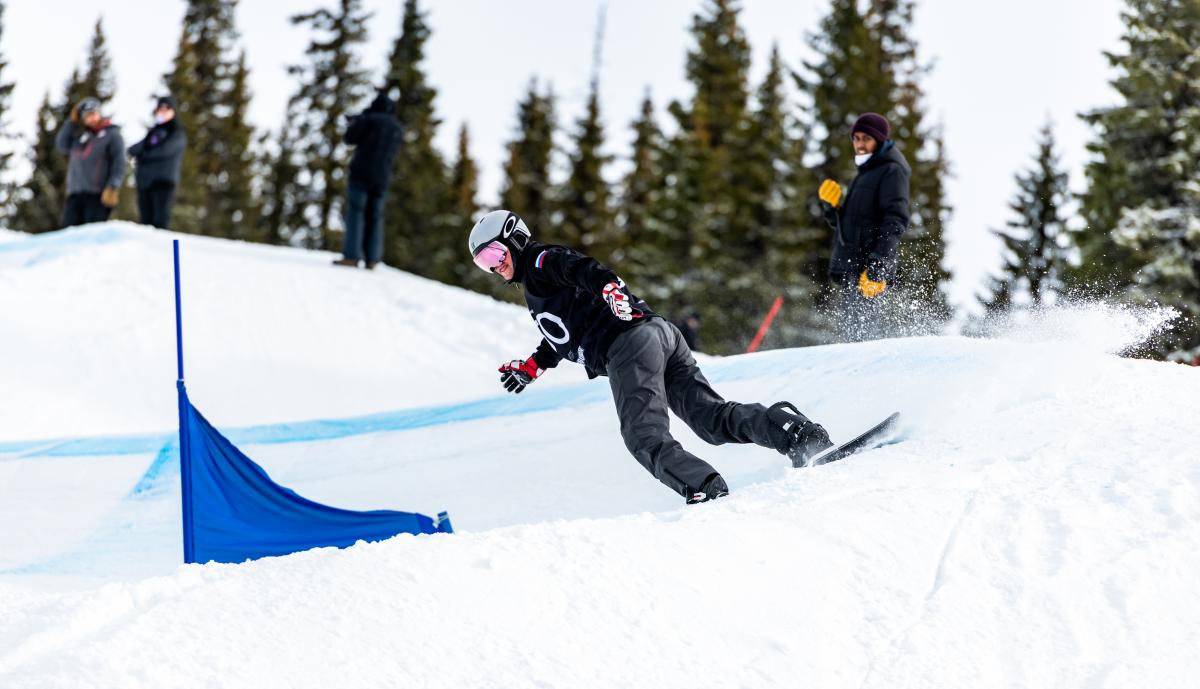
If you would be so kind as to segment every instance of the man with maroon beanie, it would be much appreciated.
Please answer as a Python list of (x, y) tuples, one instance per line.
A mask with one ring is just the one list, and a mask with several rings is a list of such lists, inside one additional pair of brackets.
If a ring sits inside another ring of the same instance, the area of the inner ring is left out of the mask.
[(843, 337), (850, 341), (860, 341), (880, 336), (880, 304), (895, 274), (899, 242), (909, 223), (909, 184), (911, 168), (890, 137), (890, 127), (885, 118), (877, 113), (863, 113), (850, 130), (858, 173), (845, 193), (836, 181), (827, 178), (820, 186), (819, 193), (826, 221), (833, 231), (834, 239), (829, 274), (837, 290)]

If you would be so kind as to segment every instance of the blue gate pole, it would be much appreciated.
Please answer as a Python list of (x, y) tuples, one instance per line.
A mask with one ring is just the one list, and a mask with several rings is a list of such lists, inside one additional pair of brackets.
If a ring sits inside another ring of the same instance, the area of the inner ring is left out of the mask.
[(177, 360), (178, 374), (177, 383), (179, 418), (179, 442), (182, 510), (182, 525), (185, 563), (195, 562), (194, 552), (190, 454), (190, 443), (188, 427), (190, 404), (188, 400), (184, 380), (180, 278), (179, 242), (176, 238), (173, 243)]

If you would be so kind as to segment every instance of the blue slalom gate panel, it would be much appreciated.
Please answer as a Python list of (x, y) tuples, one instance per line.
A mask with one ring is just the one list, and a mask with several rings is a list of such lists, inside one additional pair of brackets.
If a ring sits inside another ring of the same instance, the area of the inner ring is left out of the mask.
[(287, 554), (317, 547), (347, 547), (358, 541), (381, 541), (401, 533), (424, 534), (453, 532), (448, 517), (443, 511), (436, 520), (421, 514), (387, 510), (355, 511), (331, 507), (307, 499), (272, 481), (265, 471), (225, 438), (192, 406), (180, 380), (182, 489), (185, 562), (239, 563), (250, 559)]

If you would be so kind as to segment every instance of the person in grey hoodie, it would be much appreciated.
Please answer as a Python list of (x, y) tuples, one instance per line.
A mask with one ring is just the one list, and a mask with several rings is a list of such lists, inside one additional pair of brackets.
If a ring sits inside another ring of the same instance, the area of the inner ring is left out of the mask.
[(147, 133), (146, 137), (129, 148), (127, 154), (136, 161), (135, 176), (140, 223), (163, 229), (168, 229), (175, 191), (180, 179), (181, 162), (186, 144), (186, 134), (176, 117), (176, 103), (170, 95), (158, 98), (154, 114), (155, 126)]
[(57, 148), (68, 156), (67, 196), (62, 221), (64, 227), (107, 220), (119, 200), (119, 189), (125, 173), (125, 149), (119, 127), (100, 115), (100, 102), (93, 98), (85, 98), (72, 108), (69, 121), (64, 124), (56, 139)]

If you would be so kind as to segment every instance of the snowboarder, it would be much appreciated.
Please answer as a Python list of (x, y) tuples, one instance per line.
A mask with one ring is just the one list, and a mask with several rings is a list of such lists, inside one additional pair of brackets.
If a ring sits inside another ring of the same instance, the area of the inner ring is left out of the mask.
[(626, 448), (649, 472), (692, 504), (728, 495), (728, 485), (714, 467), (683, 448), (669, 433), (668, 408), (709, 444), (752, 443), (779, 451), (801, 467), (809, 457), (831, 446), (827, 432), (785, 401), (768, 407), (727, 401), (715, 392), (701, 372), (677, 327), (652, 311), (646, 302), (638, 298), (612, 270), (572, 248), (537, 243), (520, 217), (508, 210), (495, 210), (482, 217), (470, 232), (468, 246), (477, 267), (523, 287), (527, 306), (543, 337), (532, 356), (500, 365), (501, 381), (507, 391), (517, 394), (564, 358), (584, 366), (590, 378), (608, 376)]
[(135, 179), (137, 188), (137, 200), (141, 223), (168, 230), (175, 191), (180, 180), (181, 162), (186, 146), (186, 134), (176, 117), (176, 103), (172, 96), (167, 95), (158, 97), (153, 115), (155, 126), (148, 131), (144, 139), (136, 143), (128, 149), (128, 155), (136, 161)]
[(68, 156), (67, 195), (62, 221), (64, 227), (107, 220), (119, 201), (119, 189), (124, 177), (126, 163), (124, 146), (119, 127), (100, 114), (101, 103), (96, 99), (89, 97), (83, 99), (72, 108), (69, 119), (57, 134), (56, 147)]
[(842, 187), (835, 181), (827, 178), (818, 189), (825, 219), (833, 231), (834, 237), (829, 276), (837, 291), (843, 338), (854, 341), (880, 336), (879, 319), (882, 299), (895, 272), (899, 242), (909, 223), (910, 167), (890, 136), (890, 127), (885, 118), (877, 113), (863, 113), (850, 129), (858, 173), (843, 198)]

